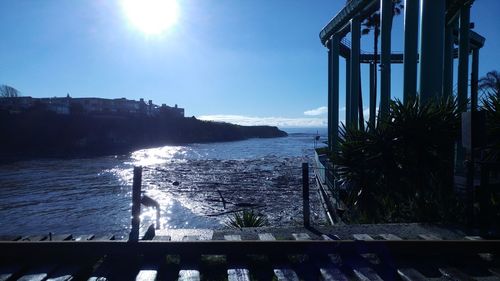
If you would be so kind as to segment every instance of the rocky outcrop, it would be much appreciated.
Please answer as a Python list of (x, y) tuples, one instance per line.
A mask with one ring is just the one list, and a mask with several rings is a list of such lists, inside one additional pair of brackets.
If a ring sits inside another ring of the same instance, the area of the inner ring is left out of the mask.
[(152, 117), (143, 115), (96, 115), (78, 114), (62, 115), (47, 111), (29, 111), (17, 114), (12, 114), (5, 112), (0, 112), (0, 159), (43, 157), (81, 157), (101, 155), (123, 154), (141, 148), (172, 144), (233, 141), (251, 138), (269, 138), (286, 136), (287, 134), (276, 127), (266, 126), (242, 126), (226, 123), (203, 121), (193, 118), (175, 118), (160, 115)]

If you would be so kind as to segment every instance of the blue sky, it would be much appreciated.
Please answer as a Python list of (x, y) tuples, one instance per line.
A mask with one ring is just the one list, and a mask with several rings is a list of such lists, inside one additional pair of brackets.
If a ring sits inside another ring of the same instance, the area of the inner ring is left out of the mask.
[[(314, 1), (297, 0), (249, 1), (219, 0), (177, 0), (179, 12), (176, 24), (160, 35), (148, 35), (137, 29), (125, 15), (121, 0), (76, 0), (72, 1), (54, 0), (18, 0), (12, 1), (0, 0), (0, 32), (2, 39), (0, 46), (0, 83), (16, 87), (23, 95), (37, 97), (65, 96), (68, 92), (72, 97), (139, 98), (151, 99), (157, 104), (177, 105), (186, 109), (186, 115), (249, 124), (268, 124), (282, 126), (317, 126), (326, 124), (325, 107), (327, 102), (327, 69), (326, 50), (320, 43), (318, 35), (320, 30), (343, 6), (344, 0)], [(480, 76), (491, 70), (500, 70), (500, 33), (498, 29), (500, 25), (500, 0), (477, 0), (473, 7), (471, 18), (476, 24), (476, 31), (487, 38), (486, 45), (481, 51)], [(393, 34), (393, 50), (402, 50), (403, 16), (395, 18)], [(399, 98), (402, 86), (402, 66), (393, 66), (393, 97)], [(362, 37), (362, 49), (371, 50), (371, 36)], [(362, 78), (367, 81), (367, 69), (363, 67)], [(343, 72), (339, 89), (344, 93)], [(341, 106), (345, 102), (343, 93), (340, 99)], [(363, 92), (369, 91), (365, 82)]]

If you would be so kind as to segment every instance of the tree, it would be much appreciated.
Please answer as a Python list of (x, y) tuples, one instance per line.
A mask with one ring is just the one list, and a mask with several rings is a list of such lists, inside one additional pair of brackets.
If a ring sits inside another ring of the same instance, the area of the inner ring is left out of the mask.
[(500, 98), (500, 72), (496, 71), (490, 71), (483, 77), (479, 80), (479, 88), (482, 92), (488, 96), (491, 95), (497, 96), (495, 97)]
[[(364, 19), (362, 23), (363, 28), (361, 32), (363, 36), (364, 35), (368, 35), (372, 30), (374, 36), (373, 40), (374, 44), (374, 57), (373, 62), (374, 66), (374, 81), (373, 85), (369, 85), (373, 88), (371, 92), (375, 95), (373, 98), (375, 105), (376, 103), (377, 81), (377, 75), (378, 71), (377, 67), (378, 61), (377, 63), (378, 57), (378, 44), (380, 33), (380, 15), (379, 10), (371, 15)], [(404, 6), (401, 0), (392, 0), (392, 11), (393, 9), (392, 17), (399, 15), (403, 12)], [(392, 18), (391, 19), (391, 28), (392, 26)]]
[(2, 97), (11, 98), (20, 96), (20, 92), (16, 89), (10, 86), (6, 85), (1, 85), (0, 88), (0, 97)]

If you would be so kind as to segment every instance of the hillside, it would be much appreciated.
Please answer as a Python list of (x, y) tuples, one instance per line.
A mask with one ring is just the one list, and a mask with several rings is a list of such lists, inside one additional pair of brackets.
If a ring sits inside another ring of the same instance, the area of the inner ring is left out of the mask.
[(86, 157), (91, 156), (121, 154), (142, 148), (172, 144), (179, 144), (232, 141), (253, 138), (269, 138), (286, 136), (287, 134), (275, 127), (267, 126), (242, 126), (226, 123), (203, 121), (193, 118), (175, 118), (161, 115), (152, 117), (141, 115), (103, 115), (75, 114), (63, 115), (48, 111), (39, 111), (33, 110), (17, 114), (11, 114), (5, 111), (0, 111), (0, 128), (2, 137), (0, 139), (0, 161), (41, 157)]

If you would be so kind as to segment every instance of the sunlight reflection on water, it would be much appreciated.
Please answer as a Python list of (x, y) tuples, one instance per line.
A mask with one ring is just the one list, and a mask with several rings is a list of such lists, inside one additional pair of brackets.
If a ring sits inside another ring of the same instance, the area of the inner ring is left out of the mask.
[(131, 164), (135, 166), (145, 166), (156, 165), (166, 163), (174, 158), (178, 154), (185, 154), (185, 147), (179, 146), (163, 146), (163, 147), (144, 149), (133, 152), (131, 156), (131, 161), (125, 164)]
[[(265, 214), (274, 226), (296, 224), (301, 218), (301, 211), (296, 207), (301, 198), (300, 164), (309, 158), (313, 147), (311, 134), (298, 134), (286, 138), (270, 139), (254, 139), (234, 142), (172, 146), (144, 149), (125, 155), (79, 159), (55, 159), (23, 161), (0, 167), (0, 234), (42, 234), (47, 232), (82, 234), (120, 234), (127, 237), (130, 228), (131, 192), (134, 166), (143, 166), (142, 189), (147, 195), (159, 202), (161, 209), (160, 228), (219, 228), (227, 219), (227, 213), (252, 205), (257, 211)], [(156, 211), (152, 208), (142, 207), (141, 219), (143, 226), (156, 221)], [(311, 204), (319, 206), (311, 192)], [(226, 207), (222, 203), (222, 196), (226, 202)]]

